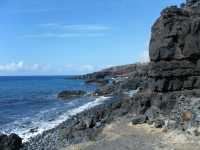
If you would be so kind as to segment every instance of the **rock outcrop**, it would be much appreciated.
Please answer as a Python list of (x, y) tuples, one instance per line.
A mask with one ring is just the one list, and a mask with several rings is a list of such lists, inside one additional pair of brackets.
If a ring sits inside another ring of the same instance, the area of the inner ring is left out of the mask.
[(150, 44), (150, 48), (149, 52), (151, 63), (150, 62), (149, 80), (151, 81), (149, 85), (153, 91), (162, 92), (174, 91), (178, 91), (186, 89), (200, 89), (200, 0), (187, 0), (185, 4), (180, 7), (174, 6), (168, 7), (162, 11), (160, 16), (155, 23), (152, 28), (152, 34)]
[(12, 134), (8, 136), (3, 134), (0, 134), (0, 149), (3, 150), (19, 150), (22, 146), (22, 139), (18, 136), (16, 134)]
[(87, 93), (84, 91), (79, 90), (77, 91), (63, 91), (59, 93), (57, 97), (60, 99), (65, 100), (69, 100), (81, 97), (85, 95)]

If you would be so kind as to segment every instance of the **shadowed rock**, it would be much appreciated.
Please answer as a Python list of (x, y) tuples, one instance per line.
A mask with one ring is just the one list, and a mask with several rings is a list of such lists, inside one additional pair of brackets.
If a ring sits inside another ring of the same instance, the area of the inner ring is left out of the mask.
[(200, 70), (199, 68), (200, 56), (200, 7), (199, 0), (188, 0), (184, 7), (179, 8), (175, 6), (168, 7), (162, 11), (160, 16), (155, 23), (152, 28), (152, 33), (151, 37), (149, 53), (151, 62), (151, 68), (149, 72), (149, 77), (153, 79), (149, 84), (151, 89), (154, 91), (162, 92), (173, 91), (179, 91), (185, 89), (200, 89)]
[(85, 95), (87, 93), (84, 91), (79, 90), (77, 91), (63, 91), (59, 93), (57, 97), (60, 99), (64, 100), (68, 100), (76, 98), (78, 98)]
[(0, 137), (0, 149), (3, 150), (19, 150), (21, 148), (22, 144), (22, 139), (18, 136), (16, 134), (12, 134), (8, 136), (3, 134), (1, 134)]

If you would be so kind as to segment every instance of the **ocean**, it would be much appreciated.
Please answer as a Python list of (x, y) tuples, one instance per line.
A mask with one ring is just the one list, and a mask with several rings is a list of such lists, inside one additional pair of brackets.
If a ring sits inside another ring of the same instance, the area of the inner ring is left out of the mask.
[(84, 90), (88, 92), (92, 92), (96, 89), (96, 85), (91, 85), (85, 84), (83, 80), (71, 80), (66, 78), (66, 76), (21, 76), (16, 77), (0, 77), (0, 133), (10, 134), (11, 133), (15, 133), (22, 137), (23, 141), (27, 141), (29, 138), (41, 133), (46, 130), (51, 129), (69, 118), (74, 115), (86, 109), (97, 105), (103, 101), (108, 98), (102, 97), (97, 98), (85, 97), (80, 98), (70, 101), (65, 101), (57, 99), (57, 94), (64, 90)]

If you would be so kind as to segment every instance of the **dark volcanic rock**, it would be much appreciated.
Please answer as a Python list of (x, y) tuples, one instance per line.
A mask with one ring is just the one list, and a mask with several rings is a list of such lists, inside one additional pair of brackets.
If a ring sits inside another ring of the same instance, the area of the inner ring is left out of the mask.
[(187, 7), (185, 8), (179, 8), (175, 6), (172, 6), (165, 9), (161, 12), (161, 16), (152, 27), (152, 33), (150, 45), (150, 57), (151, 61), (156, 61), (167, 60), (165, 61), (174, 60), (191, 60), (192, 62), (196, 62), (200, 57), (200, 46), (199, 42), (200, 36), (200, 14), (197, 10), (190, 7), (188, 7), (196, 2), (193, 1), (187, 1)]
[(147, 116), (148, 120), (153, 121), (157, 118), (159, 117), (160, 113), (160, 109), (154, 106), (152, 106), (152, 107), (148, 109), (145, 113), (145, 116)]
[(148, 87), (151, 87), (152, 91), (162, 92), (173, 91), (180, 91), (184, 89), (200, 89), (199, 83), (200, 73), (199, 65), (200, 59), (200, 0), (188, 0), (185, 5), (180, 8), (175, 6), (168, 7), (162, 11), (160, 16), (155, 23), (152, 28), (152, 33), (151, 37), (149, 53), (151, 62), (150, 65), (149, 77), (152, 79)]
[(94, 79), (88, 79), (85, 81), (87, 84), (94, 83), (102, 86), (107, 84), (110, 82), (108, 80), (104, 79), (98, 79), (92, 78)]
[(191, 11), (188, 10), (183, 8), (179, 8), (175, 6), (174, 6), (166, 8), (162, 11), (161, 16), (156, 22), (152, 28), (152, 35), (150, 45), (150, 58), (152, 61), (169, 60), (174, 60), (191, 59), (194, 61), (200, 58), (200, 47), (199, 42), (200, 34), (198, 31), (200, 30), (199, 26), (200, 22), (200, 14), (198, 15), (193, 15)]
[(19, 150), (22, 146), (22, 139), (18, 136), (16, 134), (12, 134), (8, 136), (3, 134), (1, 134), (0, 137), (0, 149), (3, 150)]
[(144, 115), (139, 115), (135, 116), (132, 120), (132, 124), (134, 125), (138, 124), (142, 124), (146, 122), (147, 121), (147, 117)]
[(200, 1), (198, 0), (186, 0), (186, 5), (184, 6), (189, 7), (196, 7), (200, 5)]
[(95, 93), (99, 96), (103, 96), (110, 95), (114, 94), (113, 93), (114, 90), (115, 92), (114, 87), (113, 85), (105, 85), (107, 86), (102, 86), (101, 88), (96, 90)]
[(160, 119), (158, 119), (154, 122), (154, 126), (157, 128), (162, 128), (165, 124), (164, 120)]
[(77, 91), (63, 91), (59, 93), (57, 97), (60, 99), (67, 100), (71, 99), (78, 98), (85, 95), (87, 93), (84, 91), (79, 91), (81, 90)]

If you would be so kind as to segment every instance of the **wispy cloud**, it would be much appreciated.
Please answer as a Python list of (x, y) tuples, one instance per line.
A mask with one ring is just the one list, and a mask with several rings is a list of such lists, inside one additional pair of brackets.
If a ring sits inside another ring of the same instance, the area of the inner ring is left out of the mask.
[(87, 33), (83, 34), (79, 33), (43, 33), (39, 34), (27, 34), (20, 37), (25, 38), (64, 38), (79, 37), (101, 37), (105, 35), (104, 33)]
[(39, 30), (44, 30), (43, 34), (42, 32), (38, 33), (25, 34), (19, 37), (26, 38), (62, 38), (79, 37), (100, 37), (105, 36), (107, 32), (111, 30), (111, 28), (107, 26), (103, 25), (95, 25), (90, 24), (90, 25), (85, 24), (73, 25), (62, 24), (54, 23), (49, 23), (45, 24), (41, 24), (37, 26), (41, 29)]
[(100, 25), (86, 24), (70, 25), (64, 24), (52, 23), (48, 23), (46, 24), (40, 24), (39, 26), (43, 27), (47, 28), (46, 27), (50, 28), (59, 29), (71, 31), (75, 31), (80, 32), (84, 31), (85, 33), (85, 31), (88, 32), (93, 32), (106, 31), (110, 30), (110, 27), (104, 25)]

